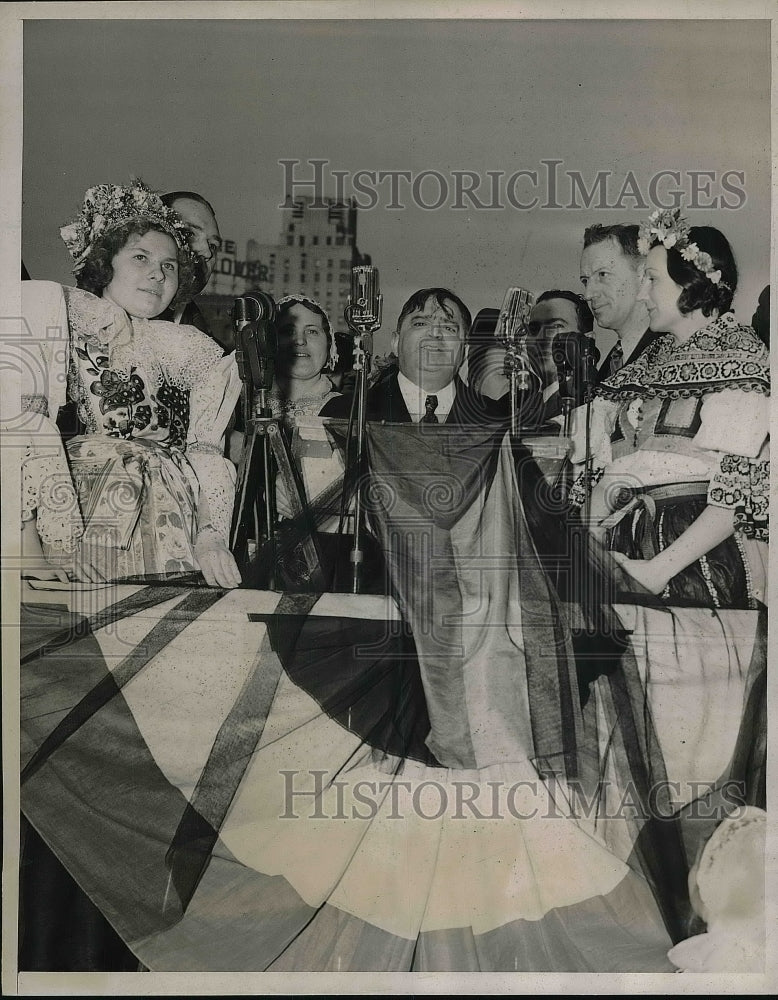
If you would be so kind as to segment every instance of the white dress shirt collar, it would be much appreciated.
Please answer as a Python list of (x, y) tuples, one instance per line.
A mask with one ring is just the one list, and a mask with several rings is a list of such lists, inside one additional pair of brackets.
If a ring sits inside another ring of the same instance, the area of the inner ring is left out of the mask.
[(437, 397), (438, 403), (435, 413), (439, 423), (444, 423), (452, 408), (455, 397), (455, 384), (453, 380), (447, 385), (433, 392), (428, 392), (415, 384), (402, 373), (398, 371), (398, 385), (409, 413), (413, 422), (418, 422), (427, 410), (425, 405), (427, 396), (433, 395)]

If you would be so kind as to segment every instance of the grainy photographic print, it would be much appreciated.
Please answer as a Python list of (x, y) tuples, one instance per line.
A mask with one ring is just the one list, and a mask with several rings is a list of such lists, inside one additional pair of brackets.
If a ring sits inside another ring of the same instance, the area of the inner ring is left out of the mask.
[(4, 19), (2, 365), (4, 745), (3, 991), (8, 994), (769, 993), (772, 851), (766, 812), (770, 373), (772, 3), (643, 5), (593, 3), (580, 18), (553, 4), (315, 3), (7, 4)]

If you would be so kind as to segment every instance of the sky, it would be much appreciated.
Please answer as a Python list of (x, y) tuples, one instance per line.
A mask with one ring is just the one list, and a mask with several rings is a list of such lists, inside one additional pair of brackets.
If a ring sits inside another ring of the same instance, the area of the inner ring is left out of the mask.
[[(153, 187), (200, 190), (215, 206), (223, 236), (243, 246), (248, 238), (274, 242), (281, 227), (285, 159), (300, 160), (299, 174), (310, 176), (309, 159), (327, 160), (325, 194), (336, 194), (332, 171), (436, 171), (449, 189), (439, 209), (415, 205), (410, 183), (400, 182), (401, 208), (392, 208), (388, 184), (378, 185), (378, 205), (359, 213), (359, 245), (380, 269), (385, 296), (385, 324), (376, 349), (384, 348), (403, 300), (416, 288), (440, 284), (453, 288), (473, 310), (499, 305), (508, 286), (580, 288), (578, 265), (584, 227), (593, 223), (641, 221), (653, 207), (651, 180), (660, 171), (678, 172), (690, 223), (717, 225), (731, 239), (742, 276), (735, 310), (749, 321), (760, 289), (769, 281), (770, 209), (770, 24), (761, 20), (633, 21), (64, 20), (28, 20), (24, 27), (23, 259), (33, 277), (69, 282), (68, 259), (57, 230), (75, 216), (88, 185), (140, 176)], [(510, 205), (503, 183), (496, 208), (455, 207), (453, 171), (472, 171), (481, 180), (480, 201), (489, 205), (489, 172), (503, 172), (504, 181), (518, 170), (538, 173), (517, 180), (514, 201), (539, 200), (531, 210)], [(606, 187), (589, 206), (570, 207), (574, 173), (590, 188), (599, 172)], [(444, 192), (431, 175), (417, 190), (428, 206)], [(693, 170), (712, 173), (692, 206)], [(665, 175), (653, 193), (666, 200), (677, 183)], [(618, 197), (631, 170), (638, 197)], [(545, 180), (556, 160), (556, 199)]]

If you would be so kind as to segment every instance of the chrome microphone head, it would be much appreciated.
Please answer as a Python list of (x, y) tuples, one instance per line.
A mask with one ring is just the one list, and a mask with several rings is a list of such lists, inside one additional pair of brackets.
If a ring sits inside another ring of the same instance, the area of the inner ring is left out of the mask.
[(254, 291), (235, 298), (231, 312), (231, 317), (236, 330), (240, 331), (247, 324), (263, 320), (271, 323), (275, 320), (276, 306), (274, 299), (269, 294), (259, 291)]
[(356, 334), (361, 336), (375, 332), (380, 328), (382, 320), (382, 295), (380, 291), (380, 282), (378, 269), (371, 265), (358, 265), (351, 268), (351, 281), (348, 302), (344, 315), (349, 328)]
[(246, 293), (242, 298), (248, 301), (249, 305), (257, 320), (262, 320), (272, 323), (275, 321), (277, 310), (276, 302), (271, 295), (265, 292), (256, 290)]
[(233, 306), (231, 312), (231, 317), (235, 328), (238, 332), (244, 328), (249, 323), (256, 322), (259, 318), (259, 311), (258, 304), (247, 296), (240, 296), (234, 300)]
[(501, 307), (495, 332), (495, 337), (502, 343), (509, 345), (514, 345), (527, 335), (529, 319), (532, 307), (534, 303), (534, 297), (530, 291), (519, 287), (512, 287), (507, 290)]
[(506, 348), (504, 369), (506, 376), (518, 376), (518, 389), (525, 390), (529, 388), (529, 378), (531, 374), (541, 384), (541, 378), (531, 360), (527, 349), (528, 327), (531, 310), (534, 303), (534, 297), (530, 291), (519, 287), (511, 287), (506, 292), (497, 322), (495, 337)]

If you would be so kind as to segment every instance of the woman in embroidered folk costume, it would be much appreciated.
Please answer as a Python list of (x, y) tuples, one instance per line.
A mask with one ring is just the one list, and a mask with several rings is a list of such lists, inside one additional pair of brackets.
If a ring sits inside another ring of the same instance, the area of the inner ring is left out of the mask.
[[(223, 455), (223, 433), (241, 388), (234, 359), (198, 329), (153, 319), (179, 298), (185, 298), (194, 266), (182, 221), (145, 185), (100, 185), (87, 190), (79, 219), (60, 231), (74, 262), (77, 289), (40, 281), (23, 284), (23, 313), (36, 344), (23, 391), (23, 408), (36, 413), (29, 424), (32, 431), (23, 470), (23, 549), (28, 572), (40, 575), (64, 570), (73, 579), (117, 580), (141, 576), (168, 577), (200, 569), (208, 584), (233, 588), (241, 581), (227, 544), (234, 497), (234, 469)], [(61, 407), (68, 402), (76, 406), (80, 433), (67, 442), (67, 461), (53, 423)]]
[(600, 385), (592, 412), (591, 434), (594, 475), (600, 478), (592, 492), (590, 513), (595, 532), (603, 536), (623, 568), (645, 588), (675, 605), (753, 608), (766, 600), (766, 558), (769, 464), (769, 355), (749, 326), (739, 324), (730, 309), (737, 282), (737, 269), (729, 243), (718, 229), (688, 226), (678, 210), (654, 212), (640, 228), (640, 247), (647, 260), (640, 296), (647, 304), (651, 329), (663, 332), (635, 362), (619, 370)]

